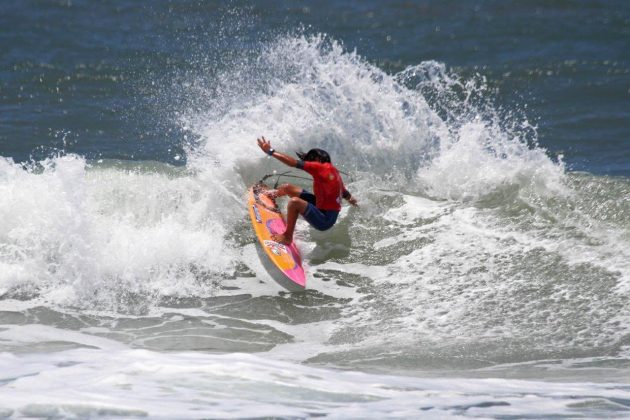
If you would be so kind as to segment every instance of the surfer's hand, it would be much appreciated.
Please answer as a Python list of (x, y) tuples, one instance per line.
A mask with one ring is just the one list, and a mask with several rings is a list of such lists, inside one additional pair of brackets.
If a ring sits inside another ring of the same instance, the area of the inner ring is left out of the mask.
[(266, 153), (268, 153), (271, 148), (271, 145), (269, 141), (264, 138), (264, 136), (261, 136), (261, 138), (258, 138), (257, 141), (260, 148)]
[(352, 205), (356, 207), (358, 207), (358, 203), (356, 199), (357, 198), (351, 197), (348, 200), (348, 202)]

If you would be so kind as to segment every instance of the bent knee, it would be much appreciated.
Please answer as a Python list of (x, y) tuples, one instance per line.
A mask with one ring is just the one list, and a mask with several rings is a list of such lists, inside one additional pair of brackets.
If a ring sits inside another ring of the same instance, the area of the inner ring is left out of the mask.
[(283, 195), (288, 195), (291, 197), (299, 197), (302, 191), (302, 188), (291, 184), (285, 184), (280, 187), (283, 191)]
[(308, 204), (307, 202), (299, 198), (294, 196), (289, 199), (288, 206), (295, 209), (300, 210), (298, 211), (303, 212), (306, 208)]

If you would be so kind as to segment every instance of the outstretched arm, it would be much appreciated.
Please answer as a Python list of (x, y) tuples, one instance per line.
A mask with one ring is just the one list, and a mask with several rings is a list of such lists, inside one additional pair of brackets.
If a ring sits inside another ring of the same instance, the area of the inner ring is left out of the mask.
[(261, 138), (257, 139), (258, 144), (261, 149), (270, 156), (274, 157), (283, 163), (287, 165), (292, 167), (296, 167), (298, 161), (294, 158), (285, 154), (275, 151), (271, 146), (270, 141), (266, 140), (263, 135)]
[(347, 200), (350, 204), (354, 206), (358, 206), (356, 198), (354, 198), (348, 190), (344, 187), (342, 195), (343, 198)]

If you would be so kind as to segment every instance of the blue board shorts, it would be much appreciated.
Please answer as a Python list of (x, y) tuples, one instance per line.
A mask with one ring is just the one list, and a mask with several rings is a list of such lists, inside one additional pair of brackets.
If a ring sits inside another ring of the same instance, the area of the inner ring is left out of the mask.
[(316, 202), (315, 195), (303, 189), (299, 197), (308, 203), (307, 207), (303, 215), (304, 219), (317, 230), (324, 231), (330, 229), (336, 222), (339, 212), (332, 210), (324, 210), (318, 209), (315, 205)]

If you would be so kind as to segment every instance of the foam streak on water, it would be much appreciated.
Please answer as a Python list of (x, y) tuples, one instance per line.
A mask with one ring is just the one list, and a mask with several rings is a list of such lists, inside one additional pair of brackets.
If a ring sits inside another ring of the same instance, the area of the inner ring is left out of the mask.
[(214, 355), (195, 353), (156, 353), (144, 350), (103, 351), (91, 350), (73, 350), (45, 356), (35, 355), (22, 356), (4, 355), (0, 357), (2, 392), (0, 396), (0, 413), (6, 416), (67, 417), (101, 416), (135, 418), (148, 416), (152, 418), (198, 418), (202, 417), (241, 418), (273, 416), (292, 417), (326, 416), (330, 418), (410, 418), (420, 416), (424, 418), (490, 417), (507, 416), (527, 411), (530, 416), (542, 417), (565, 416), (597, 416), (604, 413), (627, 412), (630, 399), (630, 391), (616, 384), (559, 384), (496, 379), (470, 380), (419, 379), (327, 370), (268, 360), (245, 354)]

